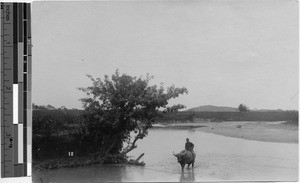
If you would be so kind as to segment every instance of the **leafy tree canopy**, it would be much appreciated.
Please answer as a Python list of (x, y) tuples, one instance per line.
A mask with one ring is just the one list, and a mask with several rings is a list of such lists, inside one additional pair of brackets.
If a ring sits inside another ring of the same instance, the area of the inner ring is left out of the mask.
[[(153, 77), (147, 75), (146, 78), (140, 77), (133, 77), (126, 74), (120, 74), (118, 70), (110, 77), (105, 74), (104, 79), (96, 78), (95, 80), (92, 76), (88, 75), (93, 84), (89, 87), (79, 89), (87, 94), (87, 98), (82, 98), (83, 105), (87, 113), (86, 120), (87, 132), (98, 138), (98, 143), (105, 146), (104, 138), (109, 139), (111, 145), (107, 148), (106, 155), (109, 151), (118, 152), (125, 154), (136, 147), (135, 142), (139, 139), (141, 139), (147, 135), (149, 127), (151, 128), (155, 118), (158, 114), (160, 109), (169, 112), (173, 112), (186, 107), (180, 104), (171, 107), (167, 107), (169, 100), (183, 94), (188, 92), (186, 87), (178, 88), (173, 85), (165, 89), (161, 84), (160, 86), (154, 85), (150, 86), (149, 82)], [(134, 131), (137, 135), (132, 139), (129, 132)], [(127, 142), (128, 146), (123, 148), (123, 142)]]
[(240, 112), (244, 112), (249, 111), (248, 107), (246, 105), (242, 104), (241, 103), (238, 107), (238, 109)]

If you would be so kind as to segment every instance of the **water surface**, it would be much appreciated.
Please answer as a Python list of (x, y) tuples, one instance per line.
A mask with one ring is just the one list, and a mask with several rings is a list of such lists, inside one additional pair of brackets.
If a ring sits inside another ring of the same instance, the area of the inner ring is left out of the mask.
[[(221, 136), (209, 133), (198, 131), (194, 129), (188, 130), (157, 128), (149, 130), (149, 135), (138, 143), (138, 148), (132, 151), (129, 155), (137, 157), (142, 153), (146, 154), (141, 160), (146, 163), (146, 167), (132, 166), (125, 166), (107, 165), (72, 168), (67, 168), (52, 170), (44, 170), (40, 172), (33, 172), (33, 182), (111, 182), (121, 181), (125, 182), (138, 181), (146, 182), (157, 181), (185, 182), (198, 181), (238, 180), (265, 181), (296, 181), (298, 177), (298, 144), (276, 143), (253, 141), (242, 139)], [(185, 138), (189, 138), (195, 145), (195, 151), (197, 155), (194, 169), (185, 169), (183, 173), (177, 159), (171, 154), (184, 150)]]

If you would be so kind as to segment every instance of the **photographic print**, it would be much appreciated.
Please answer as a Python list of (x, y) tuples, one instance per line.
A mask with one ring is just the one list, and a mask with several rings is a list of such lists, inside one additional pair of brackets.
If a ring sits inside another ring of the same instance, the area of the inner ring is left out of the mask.
[(242, 0), (156, 1), (140, 1), (45, 1), (33, 2), (31, 6), (32, 42), (32, 111), (32, 181), (36, 183), (57, 182), (194, 182), (219, 181), (298, 181), (298, 101), (299, 97), (298, 44), (298, 0)]

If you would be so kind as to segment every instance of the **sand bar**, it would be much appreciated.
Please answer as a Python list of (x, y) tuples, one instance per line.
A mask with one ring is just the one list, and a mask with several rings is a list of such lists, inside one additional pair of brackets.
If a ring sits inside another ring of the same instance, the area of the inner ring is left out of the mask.
[(206, 122), (184, 123), (174, 123), (170, 124), (162, 123), (154, 125), (154, 127), (167, 128), (186, 129), (204, 131), (202, 132), (212, 133), (225, 136), (253, 140), (269, 142), (292, 143), (298, 143), (298, 126), (295, 124), (290, 124), (283, 121), (270, 122), (268, 121), (258, 121), (260, 122), (252, 121), (234, 121), (230, 122)]

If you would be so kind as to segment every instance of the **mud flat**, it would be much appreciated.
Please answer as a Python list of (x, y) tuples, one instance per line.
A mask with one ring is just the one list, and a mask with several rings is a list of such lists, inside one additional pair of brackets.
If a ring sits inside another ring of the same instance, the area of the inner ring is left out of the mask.
[(263, 121), (256, 122), (250, 121), (234, 121), (230, 122), (226, 121), (227, 122), (200, 122), (190, 123), (158, 124), (153, 127), (159, 128), (191, 129), (225, 136), (245, 139), (250, 140), (254, 140), (268, 142), (293, 143), (298, 143), (298, 125), (288, 123), (284, 121), (271, 122)]

